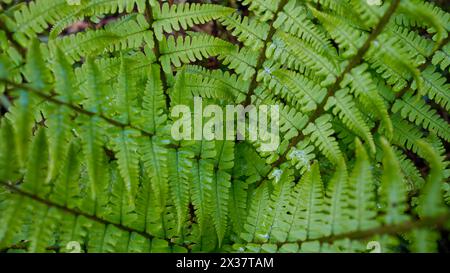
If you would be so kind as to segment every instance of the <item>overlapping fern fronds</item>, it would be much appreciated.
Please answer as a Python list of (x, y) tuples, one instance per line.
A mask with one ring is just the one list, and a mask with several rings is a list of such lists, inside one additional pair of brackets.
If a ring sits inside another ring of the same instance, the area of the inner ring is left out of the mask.
[[(147, 0), (50, 0), (18, 1), (0, 0), (0, 251), (68, 252), (73, 242), (79, 243), (83, 252), (366, 252), (368, 241), (379, 241), (383, 252), (395, 252), (406, 248), (414, 252), (434, 252), (450, 224), (450, 199), (448, 146), (450, 138), (448, 115), (450, 96), (448, 79), (450, 14), (435, 4), (419, 0), (389, 0), (377, 6), (366, 0), (248, 0), (218, 4)], [(170, 134), (172, 108), (179, 104), (192, 105), (194, 96), (202, 96), (205, 104), (279, 105), (281, 146), (274, 152), (263, 152), (258, 141), (175, 141)], [(71, 35), (67, 28), (80, 20), (86, 22), (86, 30)], [(209, 23), (222, 31), (213, 34), (206, 29)]]

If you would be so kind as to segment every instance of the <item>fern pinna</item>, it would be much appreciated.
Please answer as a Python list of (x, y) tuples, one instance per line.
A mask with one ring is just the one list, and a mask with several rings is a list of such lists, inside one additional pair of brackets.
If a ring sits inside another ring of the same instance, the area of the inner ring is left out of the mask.
[[(450, 49), (449, 44), (450, 14), (435, 3), (419, 0), (368, 1), (364, 0), (274, 0), (206, 1), (102, 0), (40, 0), (30, 1), (0, 0), (0, 250), (6, 252), (69, 252), (74, 241), (87, 252), (367, 252), (367, 242), (377, 241), (383, 252), (411, 251), (416, 252), (439, 252), (438, 242), (449, 242), (445, 231), (450, 223), (449, 153), (450, 127), (448, 122)], [(194, 95), (202, 97), (205, 105), (279, 105), (281, 146), (274, 152), (263, 152), (259, 141), (175, 141), (170, 134), (172, 108), (179, 104), (192, 105)]]

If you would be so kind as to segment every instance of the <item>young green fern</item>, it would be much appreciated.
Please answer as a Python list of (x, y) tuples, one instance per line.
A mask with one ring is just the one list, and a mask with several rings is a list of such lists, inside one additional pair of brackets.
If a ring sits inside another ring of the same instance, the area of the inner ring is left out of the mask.
[[(450, 15), (434, 4), (419, 0), (404, 1), (390, 0), (376, 7), (365, 0), (248, 0), (218, 4), (147, 0), (80, 0), (37, 0), (21, 3), (0, 0), (0, 251), (69, 252), (74, 241), (85, 252), (367, 252), (367, 242), (379, 241), (383, 252), (396, 252), (400, 244), (414, 252), (435, 252), (443, 230), (450, 224), (450, 199), (448, 146), (450, 131), (447, 115), (450, 104), (450, 93), (448, 80)], [(193, 108), (196, 96), (203, 97), (203, 105), (279, 105), (280, 144), (274, 152), (263, 151), (260, 140), (175, 140), (171, 135), (171, 126), (177, 121), (169, 114), (179, 104)], [(87, 29), (71, 34), (68, 27), (79, 21), (87, 22)]]

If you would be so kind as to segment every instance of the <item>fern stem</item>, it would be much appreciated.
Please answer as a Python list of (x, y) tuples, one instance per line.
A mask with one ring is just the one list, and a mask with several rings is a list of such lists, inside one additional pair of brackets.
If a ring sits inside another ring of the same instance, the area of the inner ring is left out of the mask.
[(13, 82), (6, 79), (1, 79), (0, 77), (0, 82), (4, 83), (14, 88), (14, 90), (22, 90), (30, 92), (43, 99), (51, 103), (58, 105), (67, 107), (71, 109), (80, 114), (92, 117), (96, 116), (100, 118), (110, 124), (114, 126), (122, 129), (127, 127), (139, 131), (143, 135), (150, 137), (154, 135), (154, 134), (138, 127), (130, 123), (125, 123), (108, 117), (103, 114), (87, 110), (79, 106), (63, 101), (45, 93), (39, 90), (33, 88), (24, 84), (18, 84)]
[[(395, 12), (400, 4), (400, 0), (394, 0), (379, 22), (365, 42), (363, 46), (359, 49), (357, 53), (349, 62), (347, 66), (341, 74), (337, 78), (334, 84), (328, 89), (327, 94), (322, 101), (316, 108), (316, 109), (309, 117), (307, 124), (314, 122), (316, 119), (322, 115), (324, 107), (327, 102), (328, 98), (332, 97), (339, 89), (340, 85), (346, 74), (350, 72), (354, 68), (361, 63), (364, 56), (370, 48), (371, 43), (381, 34), (383, 30), (389, 22), (392, 16)], [(287, 155), (291, 149), (291, 148), (296, 146), (305, 137), (300, 131), (297, 137), (293, 138), (283, 155), (275, 162), (272, 165), (272, 170), (279, 166), (287, 160)]]
[(251, 96), (253, 95), (258, 83), (257, 80), (258, 73), (261, 68), (266, 60), (266, 55), (267, 45), (271, 42), (273, 37), (276, 32), (274, 25), (275, 22), (279, 13), (283, 10), (284, 6), (288, 3), (288, 0), (282, 0), (279, 4), (277, 11), (274, 13), (274, 17), (271, 22), (268, 34), (266, 40), (264, 41), (264, 45), (259, 55), (256, 67), (255, 68), (255, 73), (252, 78), (251, 83), (249, 87), (249, 90), (244, 101), (244, 106), (248, 106), (251, 102)]
[[(156, 239), (161, 239), (167, 241), (170, 245), (174, 245), (173, 241), (169, 239), (164, 238), (164, 239), (157, 237), (153, 235), (124, 225), (120, 223), (116, 223), (106, 220), (95, 215), (90, 214), (77, 209), (70, 208), (53, 202), (36, 195), (23, 190), (9, 183), (4, 181), (0, 181), (0, 186), (1, 186), (17, 194), (44, 205), (48, 207), (52, 207), (60, 210), (67, 213), (77, 216), (82, 216), (88, 219), (99, 223), (105, 225), (111, 225), (123, 231), (131, 233), (135, 233), (140, 235), (147, 239), (151, 240)], [(180, 245), (178, 246), (187, 247), (186, 245)]]

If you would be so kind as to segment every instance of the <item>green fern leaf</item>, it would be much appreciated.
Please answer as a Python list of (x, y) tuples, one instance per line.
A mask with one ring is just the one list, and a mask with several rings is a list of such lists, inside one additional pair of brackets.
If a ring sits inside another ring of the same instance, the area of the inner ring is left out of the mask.
[(218, 5), (209, 4), (185, 3), (169, 6), (169, 3), (164, 3), (161, 7), (153, 10), (155, 23), (154, 21), (153, 26), (156, 37), (160, 42), (163, 38), (163, 31), (169, 33), (173, 31), (179, 31), (181, 25), (181, 29), (186, 29), (196, 24), (202, 24), (211, 20), (226, 16), (233, 12), (233, 9), (232, 9)]
[(399, 100), (394, 104), (393, 108), (393, 112), (399, 112), (404, 118), (408, 118), (410, 121), (422, 126), (426, 129), (429, 129), (434, 132), (439, 136), (449, 141), (450, 130), (450, 126), (438, 116), (436, 112), (428, 105), (426, 104), (424, 100), (416, 98), (410, 93), (408, 93), (403, 100)]
[(383, 218), (384, 223), (388, 224), (399, 223), (409, 218), (405, 213), (406, 207), (406, 184), (405, 184), (401, 173), (399, 164), (392, 149), (389, 144), (385, 139), (382, 139), (383, 153), (383, 163), (384, 171), (381, 183), (380, 193), (381, 195), (381, 202), (383, 207), (383, 211), (386, 213)]
[(171, 35), (168, 39), (164, 39), (161, 43), (161, 61), (163, 68), (166, 73), (170, 71), (170, 66), (171, 62), (175, 67), (180, 67), (182, 63), (186, 63), (197, 60), (201, 60), (208, 57), (226, 53), (233, 49), (233, 45), (223, 40), (205, 35), (197, 35), (192, 37), (188, 35), (184, 38), (178, 36), (177, 40)]

